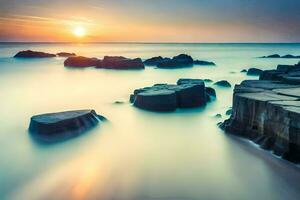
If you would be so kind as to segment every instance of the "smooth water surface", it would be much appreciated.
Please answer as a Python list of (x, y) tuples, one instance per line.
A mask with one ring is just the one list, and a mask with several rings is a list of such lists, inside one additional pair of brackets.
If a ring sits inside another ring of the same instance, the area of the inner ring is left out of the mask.
[[(159, 83), (174, 83), (180, 78), (208, 78), (215, 81), (225, 79), (233, 85), (245, 79), (252, 79), (258, 77), (248, 77), (239, 71), (252, 67), (267, 69), (275, 68), (277, 64), (293, 64), (299, 61), (294, 59), (258, 59), (257, 57), (275, 53), (300, 55), (300, 44), (109, 44), (0, 44), (0, 199), (24, 199), (29, 200), (40, 199), (44, 200), (51, 199), (100, 199), (129, 200), (133, 199), (178, 200), (249, 200), (258, 199), (287, 200), (300, 199), (300, 169), (296, 166), (273, 156), (270, 152), (262, 151), (250, 142), (224, 133), (215, 125), (228, 117), (224, 114), (231, 105), (233, 90), (215, 87), (217, 91), (217, 101), (210, 103), (204, 108), (178, 110), (173, 113), (157, 113), (140, 110), (132, 106), (128, 101), (130, 94), (134, 89)], [(81, 69), (70, 69), (63, 66), (64, 58), (26, 59), (16, 59), (12, 56), (19, 51), (28, 49), (37, 50), (53, 53), (63, 51), (74, 52), (80, 55), (100, 58), (106, 55), (120, 55), (145, 59), (154, 56), (174, 56), (180, 53), (187, 53), (198, 59), (213, 61), (218, 65), (215, 67), (197, 66), (193, 68), (166, 70), (149, 67), (140, 71), (117, 71), (91, 68)], [(64, 142), (48, 145), (39, 143), (31, 138), (27, 131), (31, 115), (42, 113), (91, 108), (108, 118), (109, 122), (104, 123), (81, 136)], [(213, 117), (218, 113), (222, 114), (223, 118)], [(115, 101), (124, 101), (124, 104), (114, 104)]]

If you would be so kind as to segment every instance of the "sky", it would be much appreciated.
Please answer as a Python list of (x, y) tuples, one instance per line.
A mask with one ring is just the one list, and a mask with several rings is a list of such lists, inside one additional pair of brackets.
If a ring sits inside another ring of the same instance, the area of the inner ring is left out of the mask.
[(5, 42), (300, 42), (300, 0), (0, 0), (0, 41)]

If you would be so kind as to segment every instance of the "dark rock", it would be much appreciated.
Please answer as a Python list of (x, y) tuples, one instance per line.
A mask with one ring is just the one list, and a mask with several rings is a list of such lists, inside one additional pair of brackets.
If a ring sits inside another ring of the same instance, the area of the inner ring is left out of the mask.
[(260, 74), (260, 75), (259, 79), (262, 80), (268, 80), (279, 81), (281, 80), (281, 76), (286, 73), (281, 71), (275, 70), (266, 70), (264, 71)]
[(141, 59), (140, 58), (132, 59), (127, 58), (120, 56), (105, 56), (101, 63), (100, 63), (96, 66), (97, 68), (112, 69), (116, 69), (120, 70), (125, 69), (143, 69), (145, 68), (143, 63)]
[(61, 52), (56, 54), (58, 55), (56, 56), (65, 57), (69, 57), (76, 56), (76, 54), (74, 53)]
[(214, 81), (210, 79), (203, 79), (203, 81), (209, 83)]
[(206, 94), (210, 96), (211, 97), (216, 98), (216, 92), (214, 88), (210, 87), (206, 87), (205, 90)]
[(221, 80), (216, 82), (213, 84), (221, 87), (231, 87), (231, 85), (228, 81), (224, 80)]
[(264, 56), (261, 58), (280, 58), (280, 55), (278, 54), (273, 54), (268, 56)]
[(214, 66), (217, 65), (213, 62), (199, 60), (195, 60), (194, 63), (194, 65), (203, 65), (210, 66)]
[(21, 51), (17, 53), (14, 57), (17, 58), (43, 58), (56, 57), (56, 55), (55, 54), (51, 54), (43, 52), (35, 51), (28, 50), (26, 51)]
[(282, 58), (287, 58), (291, 59), (300, 58), (300, 56), (296, 56), (288, 54), (281, 57)]
[(205, 85), (203, 81), (198, 79), (181, 79), (177, 81), (178, 85), (162, 84), (157, 84), (151, 87), (147, 87), (135, 90), (133, 94), (130, 97), (130, 102), (132, 102), (134, 106), (144, 109), (148, 110), (157, 111), (173, 111), (177, 108), (190, 108), (202, 106), (206, 104), (206, 100)]
[(156, 57), (153, 57), (144, 61), (144, 64), (150, 66), (156, 66), (164, 61), (169, 60), (168, 58), (164, 58), (160, 56)]
[(193, 66), (193, 62), (194, 62), (192, 57), (188, 55), (184, 54), (179, 54), (181, 55), (176, 56), (171, 59), (166, 59), (162, 62), (157, 65), (158, 68), (174, 68), (189, 67)]
[(247, 71), (248, 70), (244, 69), (239, 72), (243, 73), (247, 73)]
[(124, 102), (122, 101), (116, 101), (113, 103), (118, 104), (124, 104)]
[(78, 110), (76, 111), (71, 111), (45, 114), (33, 116), (31, 119), (29, 129), (30, 133), (35, 137), (43, 141), (47, 142), (51, 142), (76, 136), (80, 134), (94, 126), (101, 120), (105, 120), (105, 118), (96, 114), (95, 110)]
[(263, 70), (256, 68), (250, 68), (249, 70), (248, 68), (247, 75), (258, 76), (263, 72)]
[(215, 117), (218, 118), (222, 118), (222, 115), (220, 114), (216, 114)]
[(226, 115), (231, 115), (232, 113), (232, 108), (231, 108), (226, 111)]
[(91, 58), (80, 56), (76, 56), (72, 57), (68, 57), (64, 62), (64, 66), (71, 67), (92, 67), (98, 65), (99, 62), (101, 62), (101, 60), (99, 60), (96, 58)]

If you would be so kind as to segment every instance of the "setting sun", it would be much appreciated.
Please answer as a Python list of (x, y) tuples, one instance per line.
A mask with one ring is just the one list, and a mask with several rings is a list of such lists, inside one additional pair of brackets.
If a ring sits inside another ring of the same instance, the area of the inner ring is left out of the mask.
[(84, 37), (86, 35), (86, 31), (84, 27), (79, 26), (77, 27), (73, 30), (73, 34), (77, 37)]

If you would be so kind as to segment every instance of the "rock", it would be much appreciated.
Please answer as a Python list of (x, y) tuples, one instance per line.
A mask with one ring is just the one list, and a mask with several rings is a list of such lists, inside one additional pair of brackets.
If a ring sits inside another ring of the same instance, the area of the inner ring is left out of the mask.
[(218, 118), (222, 118), (222, 115), (220, 114), (216, 114), (215, 117)]
[(112, 69), (116, 69), (120, 70), (125, 69), (143, 69), (145, 68), (143, 63), (141, 59), (139, 58), (131, 59), (120, 56), (105, 56), (101, 63), (100, 63), (96, 66), (97, 68)]
[(194, 65), (203, 65), (210, 66), (214, 66), (217, 65), (213, 62), (199, 60), (195, 60), (194, 63)]
[(130, 97), (130, 102), (132, 102), (134, 106), (147, 110), (158, 111), (173, 111), (177, 108), (190, 108), (202, 106), (206, 104), (206, 98), (205, 85), (203, 81), (199, 79), (181, 79), (177, 81), (178, 85), (164, 84), (155, 84), (154, 86), (137, 89), (134, 92)]
[(259, 76), (263, 71), (263, 70), (256, 68), (250, 68), (249, 70), (248, 68), (247, 75), (255, 76)]
[(220, 127), (224, 129), (226, 132), (236, 134), (250, 139), (260, 145), (262, 149), (272, 150), (276, 154), (283, 158), (300, 164), (300, 77), (300, 72), (296, 70), (298, 65), (290, 66), (279, 65), (276, 70), (266, 70), (261, 74), (260, 78), (265, 80), (248, 80), (244, 81), (239, 85), (235, 86), (233, 97), (233, 107), (230, 119), (224, 121), (224, 122)]
[(211, 97), (216, 98), (216, 92), (214, 88), (210, 87), (206, 87), (205, 90), (207, 95), (209, 95)]
[(164, 58), (160, 56), (156, 57), (153, 57), (144, 61), (144, 64), (150, 66), (156, 66), (164, 61), (168, 60), (168, 58)]
[(60, 52), (61, 53), (57, 53), (56, 55), (62, 57), (69, 57), (76, 56), (76, 54), (74, 53)]
[(278, 54), (272, 54), (272, 55), (260, 57), (263, 58), (280, 58), (280, 55)]
[(124, 104), (124, 102), (122, 101), (116, 101), (113, 103), (118, 104)]
[(248, 70), (244, 69), (239, 72), (243, 73), (247, 73), (247, 71)]
[(274, 55), (264, 56), (260, 58), (282, 58), (291, 59), (300, 58), (300, 54), (299, 56), (296, 56), (289, 54), (282, 56), (281, 56), (278, 54), (272, 54)]
[(231, 115), (232, 113), (232, 108), (231, 108), (227, 110), (225, 114), (227, 115)]
[(101, 60), (99, 60), (96, 58), (91, 58), (80, 56), (76, 56), (72, 57), (68, 57), (64, 62), (64, 66), (71, 67), (92, 67), (98, 65), (99, 62), (101, 62)]
[(281, 57), (282, 58), (290, 58), (288, 59), (300, 58), (300, 56), (296, 56), (288, 54)]
[(211, 79), (203, 79), (203, 81), (208, 83), (213, 82)]
[(30, 133), (35, 137), (45, 142), (53, 142), (59, 140), (77, 136), (85, 131), (98, 124), (99, 120), (105, 120), (105, 118), (96, 114), (95, 110), (75, 110), (77, 111), (72, 111), (53, 113), (44, 114), (38, 115), (31, 117), (29, 128)]
[(17, 53), (14, 57), (17, 58), (43, 58), (56, 57), (56, 55), (55, 54), (51, 54), (43, 52), (35, 51), (28, 50), (26, 51), (21, 51)]
[(221, 80), (216, 82), (213, 84), (221, 87), (231, 87), (231, 85), (228, 81), (224, 80)]
[(192, 67), (194, 62), (192, 57), (188, 55), (184, 54), (179, 54), (181, 55), (176, 56), (171, 59), (166, 59), (162, 62), (157, 65), (158, 68), (175, 68), (188, 67)]

